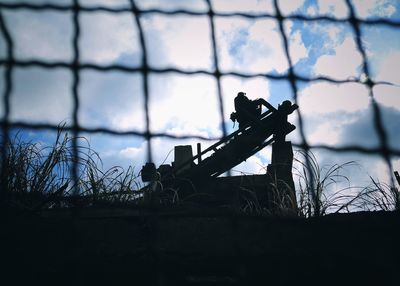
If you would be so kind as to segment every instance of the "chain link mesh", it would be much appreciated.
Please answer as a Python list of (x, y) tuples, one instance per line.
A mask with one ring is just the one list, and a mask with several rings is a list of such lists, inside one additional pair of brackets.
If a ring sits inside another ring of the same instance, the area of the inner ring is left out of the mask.
[[(278, 0), (273, 1), (275, 13), (252, 14), (248, 13), (228, 13), (214, 12), (211, 0), (204, 0), (208, 8), (206, 12), (196, 12), (188, 10), (178, 10), (168, 11), (157, 9), (139, 9), (134, 0), (129, 0), (129, 6), (117, 8), (100, 6), (82, 6), (78, 0), (73, 0), (72, 5), (47, 4), (11, 3), (0, 3), (0, 31), (6, 47), (6, 58), (0, 58), (0, 67), (4, 69), (4, 92), (1, 99), (4, 110), (4, 114), (0, 122), (3, 134), (2, 139), (2, 163), (6, 158), (6, 148), (11, 128), (17, 128), (56, 131), (60, 126), (53, 124), (38, 124), (25, 121), (11, 121), (10, 116), (11, 98), (14, 85), (12, 77), (13, 68), (40, 67), (46, 69), (60, 69), (69, 70), (73, 76), (71, 91), (73, 106), (71, 112), (72, 124), (64, 128), (72, 132), (75, 138), (73, 142), (74, 154), (78, 157), (77, 136), (82, 133), (100, 133), (118, 136), (138, 136), (147, 141), (147, 158), (148, 162), (153, 162), (152, 139), (158, 137), (178, 139), (192, 139), (213, 140), (220, 139), (228, 135), (224, 122), (224, 111), (223, 98), (221, 90), (221, 78), (227, 76), (234, 76), (245, 79), (257, 77), (262, 77), (269, 80), (284, 80), (290, 83), (293, 102), (298, 103), (298, 82), (307, 83), (322, 81), (338, 84), (353, 82), (362, 84), (367, 87), (372, 105), (374, 126), (379, 139), (379, 147), (369, 148), (358, 145), (350, 145), (337, 147), (320, 144), (316, 145), (309, 144), (304, 130), (304, 120), (300, 109), (298, 109), (298, 126), (301, 142), (295, 146), (308, 152), (312, 149), (321, 149), (336, 152), (357, 152), (370, 155), (379, 155), (386, 163), (391, 173), (393, 173), (391, 158), (395, 156), (400, 156), (400, 150), (391, 148), (388, 143), (388, 135), (383, 126), (380, 105), (375, 101), (373, 87), (380, 84), (392, 84), (385, 82), (376, 82), (371, 80), (369, 63), (367, 59), (366, 52), (362, 42), (363, 36), (361, 25), (373, 26), (382, 25), (396, 29), (400, 29), (400, 22), (382, 18), (366, 19), (361, 19), (356, 16), (355, 9), (350, 0), (345, 1), (349, 12), (348, 17), (339, 19), (331, 16), (325, 16), (283, 15)], [(152, 119), (149, 113), (149, 73), (160, 74), (174, 73), (185, 75), (194, 75), (201, 74), (215, 77), (217, 85), (218, 110), (220, 114), (222, 137), (218, 138), (212, 138), (189, 134), (175, 135), (170, 133), (154, 132), (150, 129)], [(297, 74), (293, 67), (293, 62), (289, 52), (289, 40), (284, 28), (284, 22), (291, 20), (309, 22), (318, 22), (322, 21), (335, 24), (345, 23), (350, 24), (357, 48), (362, 58), (362, 64), (361, 69), (367, 80), (356, 78), (345, 80), (338, 80), (326, 76), (308, 77)], [(105, 73), (115, 71), (133, 74), (141, 74), (144, 100), (145, 127), (144, 131), (133, 130), (119, 131), (108, 128), (92, 128), (86, 127), (77, 119), (80, 108), (79, 88), (81, 80), (81, 71), (92, 70)], [(271, 19), (277, 22), (283, 43), (283, 47), (289, 66), (286, 74), (225, 72), (220, 71), (216, 38), (215, 17), (236, 17), (238, 16), (250, 19)], [(188, 71), (176, 68), (155, 68), (148, 64), (148, 50), (145, 40), (145, 33), (141, 21), (141, 16), (150, 14), (172, 17), (179, 15), (193, 16), (208, 16), (211, 31), (210, 36), (212, 47), (213, 71), (201, 70), (194, 70)], [(15, 45), (9, 27), (4, 18), (3, 11), (28, 10), (37, 12), (46, 11), (72, 12), (73, 37), (72, 41), (73, 53), (73, 61), (24, 60), (18, 59), (15, 55)], [(139, 41), (141, 52), (141, 64), (136, 67), (132, 67), (119, 64), (101, 65), (81, 63), (79, 44), (81, 32), (80, 14), (99, 12), (114, 14), (130, 12), (133, 18), (133, 22), (139, 33)], [(72, 175), (75, 180), (78, 176), (78, 169), (76, 165), (72, 169)], [(2, 167), (2, 176), (7, 176), (7, 169)]]

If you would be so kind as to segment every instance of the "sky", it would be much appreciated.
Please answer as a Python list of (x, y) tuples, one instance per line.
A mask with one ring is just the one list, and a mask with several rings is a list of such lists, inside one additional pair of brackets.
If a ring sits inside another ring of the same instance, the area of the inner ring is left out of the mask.
[[(325, 81), (297, 82), (299, 109), (303, 117), (305, 135), (309, 145), (322, 144), (335, 147), (353, 145), (371, 148), (380, 144), (374, 125), (371, 99), (365, 85), (358, 83), (335, 84)], [(149, 73), (149, 107), (152, 132), (164, 132), (177, 135), (197, 135), (209, 138), (222, 136), (221, 121), (218, 106), (218, 92), (216, 78), (205, 74), (185, 75), (174, 73)], [(366, 78), (361, 69), (362, 58), (357, 49), (353, 30), (349, 22), (337, 23), (322, 21), (305, 22), (298, 20), (285, 20), (284, 27), (289, 43), (289, 51), (295, 73), (305, 77), (323, 76), (338, 80)], [(215, 16), (214, 20), (217, 52), (220, 71), (257, 74), (285, 75), (289, 71), (278, 23), (274, 19)], [(79, 123), (84, 127), (103, 127), (121, 131), (132, 130), (145, 131), (142, 73), (106, 72), (83, 70), (80, 74), (79, 96), (80, 100)], [(210, 22), (208, 16), (166, 15), (149, 13), (141, 16), (149, 65), (154, 68), (176, 68), (186, 71), (214, 71)], [(51, 70), (38, 67), (21, 68), (15, 67), (12, 74), (14, 88), (11, 97), (11, 121), (55, 124), (72, 122), (72, 103), (71, 89), (73, 77), (69, 70), (60, 68)], [(20, 60), (71, 62), (73, 58), (73, 36), (72, 13), (51, 10), (37, 11), (24, 9), (14, 10), (3, 8), (1, 12), (14, 41), (16, 58)], [(79, 44), (80, 62), (104, 66), (116, 64), (132, 67), (140, 66), (142, 54), (138, 29), (131, 13), (81, 12), (79, 18), (81, 33)], [(374, 98), (379, 105), (390, 147), (399, 149), (400, 135), (400, 77), (396, 68), (400, 66), (400, 30), (383, 25), (361, 25), (362, 39), (373, 81), (391, 82), (373, 87)], [(288, 81), (253, 77), (245, 79), (235, 76), (221, 76), (225, 124), (229, 133), (235, 131), (228, 115), (234, 111), (233, 98), (242, 90), (252, 99), (263, 98), (275, 106), (286, 100), (293, 100), (293, 94)], [(120, 137), (103, 134), (82, 134), (99, 153), (106, 168), (116, 165), (124, 166), (133, 165), (138, 172), (146, 160), (146, 144), (141, 137)], [(334, 153), (317, 149), (313, 151), (323, 167), (355, 160), (359, 166), (347, 171), (354, 184), (365, 185), (371, 182), (369, 176), (388, 183), (389, 177), (387, 167), (380, 156), (367, 156), (357, 153)], [(344, 0), (280, 0), (279, 5), (283, 15), (326, 16), (345, 19), (349, 12)], [(384, 18), (400, 22), (400, 2), (396, 0), (353, 0), (356, 16), (362, 19)], [(275, 14), (273, 0), (212, 0), (214, 12), (223, 13), (238, 12), (256, 14)], [(207, 12), (206, 1), (198, 0), (142, 0), (136, 2), (140, 9), (159, 9), (169, 11), (180, 9), (196, 12)], [(172, 162), (173, 158), (171, 151), (175, 145), (196, 144), (199, 140), (176, 140), (156, 138), (151, 141), (156, 165)], [(263, 173), (270, 160), (271, 148), (266, 148), (234, 169), (233, 174), (247, 173), (254, 174)], [(129, 0), (80, 0), (83, 6), (129, 7)], [(48, 131), (40, 132), (25, 129), (24, 135), (31, 140), (49, 142), (53, 135)], [(71, 4), (72, 0), (0, 0), (1, 3), (20, 2), (38, 4), (44, 3)], [(0, 35), (0, 59), (6, 59), (5, 39)], [(302, 143), (297, 129), (286, 138), (295, 143)], [(393, 168), (400, 171), (400, 158), (392, 157)], [(298, 114), (289, 116), (289, 121), (298, 126)], [(0, 93), (4, 91), (4, 79), (0, 76)], [(213, 142), (201, 141), (204, 149)], [(0, 105), (0, 116), (4, 115), (4, 107)], [(4, 74), (4, 67), (0, 65), (0, 72)]]

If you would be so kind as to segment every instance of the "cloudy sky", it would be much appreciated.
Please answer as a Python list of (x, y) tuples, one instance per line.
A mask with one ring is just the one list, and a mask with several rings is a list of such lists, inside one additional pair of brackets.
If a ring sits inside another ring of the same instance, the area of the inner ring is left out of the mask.
[[(372, 148), (380, 145), (374, 126), (371, 102), (366, 86), (359, 83), (334, 84), (326, 81), (298, 82), (298, 102), (304, 122), (305, 134), (309, 144), (322, 144), (334, 147), (352, 145)], [(200, 13), (195, 16), (181, 14), (174, 16), (157, 13), (146, 13), (140, 18), (147, 48), (149, 65), (154, 68), (176, 68), (186, 71), (215, 71), (209, 18), (201, 13), (209, 11), (205, 0), (179, 1), (143, 0), (135, 1), (140, 9), (159, 9), (169, 11), (180, 9)], [(198, 135), (208, 138), (222, 136), (218, 104), (216, 78), (207, 74), (186, 75), (171, 73), (149, 73), (149, 84), (151, 131), (180, 135)], [(310, 78), (324, 76), (337, 80), (365, 79), (361, 66), (362, 58), (357, 49), (353, 30), (349, 22), (343, 22), (286, 20), (283, 25), (289, 41), (289, 50), (294, 70), (299, 75)], [(217, 51), (220, 71), (253, 74), (285, 75), (289, 71), (278, 23), (274, 19), (216, 16), (214, 20)], [(81, 70), (79, 93), (80, 99), (79, 122), (84, 127), (103, 127), (119, 130), (145, 131), (142, 78), (141, 73), (105, 72)], [(12, 75), (14, 86), (11, 99), (11, 120), (16, 121), (58, 124), (62, 122), (72, 123), (72, 73), (67, 69), (59, 68), (51, 70), (33, 66), (28, 68), (14, 67)], [(22, 61), (29, 60), (71, 62), (73, 57), (73, 40), (72, 10), (64, 12), (49, 9), (44, 11), (24, 9), (12, 10), (3, 5), (1, 13), (14, 41), (16, 58)], [(131, 13), (81, 12), (79, 18), (81, 33), (79, 44), (81, 62), (105, 66), (115, 64), (133, 67), (140, 66), (142, 54), (138, 30)], [(400, 65), (400, 30), (383, 25), (361, 25), (362, 43), (366, 51), (372, 80), (392, 83), (373, 87), (374, 97), (381, 109), (383, 122), (390, 146), (399, 150), (400, 134), (400, 77), (397, 69)], [(221, 76), (221, 83), (224, 108), (225, 125), (230, 133), (234, 129), (228, 115), (234, 110), (233, 100), (238, 91), (245, 91), (250, 99), (263, 98), (276, 106), (284, 100), (294, 100), (288, 81), (254, 77), (245, 79), (235, 76)], [(93, 148), (100, 153), (106, 167), (135, 165), (138, 172), (146, 159), (146, 145), (141, 137), (119, 137), (102, 134), (85, 134)], [(367, 184), (370, 175), (383, 181), (388, 181), (388, 170), (381, 158), (354, 153), (336, 153), (314, 150), (322, 165), (329, 165), (354, 160), (359, 163), (359, 167), (348, 171), (357, 184)], [(349, 11), (345, 0), (280, 0), (279, 4), (283, 15), (327, 16), (342, 19), (348, 17)], [(361, 19), (385, 18), (400, 22), (400, 2), (396, 0), (352, 0), (356, 14)], [(237, 12), (255, 14), (276, 14), (272, 0), (212, 0), (214, 11), (222, 14)], [(171, 140), (157, 138), (152, 140), (154, 160), (158, 164), (173, 160), (172, 150), (174, 145), (194, 144), (200, 140)], [(270, 149), (266, 148), (233, 170), (238, 172), (261, 173), (270, 160)], [(129, 0), (80, 0), (83, 6), (129, 7)], [(20, 2), (37, 4), (50, 3), (69, 5), (73, 0), (0, 0), (3, 4)], [(33, 140), (47, 141), (52, 138), (50, 132), (34, 132), (26, 130), (25, 135)], [(0, 40), (0, 59), (6, 59), (6, 47), (2, 34)], [(295, 143), (302, 143), (297, 129), (287, 138)], [(392, 162), (395, 169), (400, 170), (400, 159), (393, 157)], [(297, 114), (292, 114), (288, 120), (297, 125)], [(0, 88), (3, 93), (4, 81), (0, 76)], [(0, 116), (4, 115), (4, 108), (0, 105)], [(203, 141), (203, 148), (213, 142)], [(4, 74), (4, 67), (0, 65), (0, 72)]]

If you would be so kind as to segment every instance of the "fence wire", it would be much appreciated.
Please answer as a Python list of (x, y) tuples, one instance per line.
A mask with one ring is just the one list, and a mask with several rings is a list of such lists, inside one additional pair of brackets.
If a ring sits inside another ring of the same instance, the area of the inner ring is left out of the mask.
[[(10, 121), (11, 99), (13, 88), (12, 72), (14, 68), (40, 67), (46, 69), (60, 69), (69, 70), (73, 76), (71, 94), (73, 105), (72, 114), (72, 125), (64, 127), (67, 131), (71, 131), (74, 135), (73, 146), (74, 154), (78, 159), (78, 143), (76, 138), (82, 133), (102, 133), (117, 136), (138, 136), (147, 141), (147, 158), (148, 162), (153, 162), (152, 139), (159, 137), (178, 139), (191, 139), (214, 140), (221, 139), (228, 135), (224, 122), (224, 108), (221, 87), (221, 78), (227, 76), (235, 76), (243, 79), (247, 78), (262, 77), (268, 80), (284, 80), (290, 83), (293, 102), (298, 103), (298, 82), (306, 83), (322, 81), (338, 84), (354, 82), (367, 86), (372, 104), (374, 125), (379, 139), (379, 148), (369, 148), (357, 145), (352, 145), (337, 147), (320, 144), (316, 145), (310, 145), (307, 140), (304, 129), (304, 122), (300, 107), (298, 111), (298, 126), (301, 142), (295, 146), (302, 149), (307, 153), (312, 149), (322, 149), (335, 152), (356, 152), (372, 155), (378, 155), (384, 160), (392, 174), (393, 169), (390, 159), (394, 156), (400, 156), (400, 150), (391, 148), (388, 143), (388, 135), (383, 127), (381, 111), (379, 106), (374, 97), (373, 87), (380, 84), (392, 84), (387, 82), (376, 82), (371, 79), (369, 65), (362, 42), (363, 35), (360, 26), (365, 25), (369, 26), (382, 25), (396, 29), (400, 28), (400, 22), (382, 18), (366, 19), (361, 19), (356, 16), (354, 6), (350, 0), (345, 0), (349, 13), (347, 18), (339, 18), (327, 16), (282, 15), (278, 0), (273, 1), (275, 13), (263, 13), (259, 14), (245, 13), (228, 13), (214, 12), (211, 0), (204, 0), (208, 8), (206, 12), (198, 12), (179, 9), (171, 11), (156, 9), (139, 9), (134, 0), (129, 0), (129, 7), (82, 6), (78, 0), (73, 0), (72, 5), (17, 3), (0, 3), (0, 30), (6, 46), (6, 58), (0, 58), (0, 67), (4, 68), (4, 92), (2, 96), (2, 103), (4, 107), (4, 114), (0, 122), (3, 134), (1, 155), (2, 165), (6, 158), (6, 151), (10, 130), (16, 128), (56, 131), (59, 126), (52, 124), (38, 124), (25, 121)], [(217, 84), (217, 94), (218, 110), (220, 114), (222, 137), (218, 138), (212, 138), (189, 134), (177, 135), (166, 132), (152, 132), (149, 111), (149, 73), (161, 74), (174, 73), (188, 76), (201, 74), (215, 77)], [(362, 71), (367, 80), (360, 79), (338, 80), (326, 76), (310, 77), (303, 76), (296, 73), (289, 51), (289, 40), (284, 28), (284, 21), (325, 22), (336, 24), (346, 23), (351, 25), (357, 48), (362, 58)], [(115, 71), (127, 73), (140, 73), (142, 77), (144, 103), (143, 107), (145, 115), (145, 131), (134, 130), (119, 131), (108, 128), (88, 128), (78, 121), (80, 106), (79, 88), (81, 71), (92, 70), (105, 73)], [(238, 16), (250, 19), (273, 19), (278, 23), (279, 31), (282, 38), (284, 53), (290, 66), (286, 74), (225, 72), (220, 71), (215, 28), (215, 17), (225, 18)], [(172, 67), (164, 68), (155, 68), (148, 64), (148, 50), (145, 40), (145, 34), (140, 17), (155, 14), (173, 17), (178, 15), (195, 16), (207, 16), (209, 20), (212, 47), (213, 71), (197, 69), (189, 71)], [(14, 39), (4, 18), (3, 11), (29, 10), (37, 12), (50, 11), (72, 12), (73, 38), (72, 37), (73, 61), (22, 60), (15, 57)], [(133, 22), (139, 33), (139, 41), (141, 52), (141, 63), (137, 68), (118, 64), (102, 65), (81, 63), (79, 44), (81, 33), (80, 14), (101, 12), (116, 14), (130, 12), (133, 18)], [(73, 178), (78, 178), (78, 169), (76, 163), (71, 170)], [(7, 168), (1, 168), (2, 179), (7, 176)]]

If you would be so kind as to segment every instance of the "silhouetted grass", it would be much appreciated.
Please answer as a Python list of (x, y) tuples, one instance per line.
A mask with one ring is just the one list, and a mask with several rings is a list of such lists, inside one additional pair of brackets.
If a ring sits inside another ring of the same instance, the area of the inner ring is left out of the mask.
[[(84, 137), (73, 138), (60, 126), (53, 144), (47, 144), (23, 140), (20, 132), (11, 138), (6, 146), (7, 154), (4, 164), (8, 175), (1, 183), (6, 195), (6, 207), (18, 209), (36, 210), (72, 206), (119, 205), (123, 204), (136, 205), (171, 205), (184, 204), (185, 200), (180, 199), (178, 191), (173, 189), (165, 189), (161, 182), (157, 181), (145, 188), (140, 184), (139, 176), (131, 165), (126, 170), (118, 165), (103, 171), (103, 162), (98, 153), (92, 149), (88, 141)], [(316, 157), (312, 152), (306, 153), (298, 151), (294, 159), (298, 167), (294, 167), (294, 175), (297, 179), (297, 207), (293, 197), (290, 196), (290, 187), (281, 182), (272, 182), (269, 187), (273, 198), (271, 211), (266, 209), (260, 205), (255, 192), (247, 188), (240, 188), (239, 198), (242, 202), (240, 209), (243, 213), (286, 215), (296, 210), (299, 215), (305, 217), (319, 216), (335, 212), (347, 212), (359, 210), (383, 210), (388, 211), (400, 209), (400, 198), (398, 189), (375, 180), (371, 177), (372, 185), (363, 188), (351, 186), (351, 180), (345, 175), (347, 168), (357, 166), (353, 160), (340, 165), (320, 166)], [(78, 165), (78, 181), (73, 181), (71, 170), (74, 163)], [(71, 142), (76, 139), (78, 143), (77, 149), (79, 158), (75, 158)], [(307, 155), (311, 168), (305, 164)], [(285, 191), (279, 189), (284, 185)], [(78, 189), (78, 195), (73, 191)]]
[[(342, 164), (336, 164), (328, 166), (320, 166), (316, 156), (311, 152), (297, 151), (294, 161), (298, 163), (299, 167), (294, 167), (294, 174), (297, 179), (298, 186), (297, 195), (298, 212), (302, 216), (308, 217), (315, 216), (319, 216), (334, 212), (347, 211), (352, 207), (352, 201), (361, 194), (351, 194), (354, 189), (351, 185), (350, 179), (345, 174), (347, 168), (356, 166), (356, 162), (352, 161), (346, 162)], [(310, 167), (307, 166), (306, 159), (310, 162)], [(343, 184), (347, 186), (339, 187)]]
[(358, 207), (363, 210), (371, 211), (380, 210), (389, 211), (400, 210), (400, 196), (399, 189), (386, 183), (381, 182), (377, 180), (370, 176), (371, 182), (369, 186), (363, 188), (358, 199), (353, 202)]
[[(66, 207), (77, 203), (85, 205), (91, 205), (103, 202), (126, 202), (139, 195), (133, 191), (139, 189), (137, 177), (132, 166), (125, 170), (117, 165), (103, 172), (101, 158), (90, 146), (89, 142), (83, 137), (76, 138), (79, 143), (77, 149), (79, 158), (75, 158), (71, 142), (75, 139), (63, 130), (63, 126), (60, 126), (53, 144), (48, 144), (22, 140), (22, 136), (19, 132), (9, 140), (6, 149), (6, 161), (2, 164), (7, 171), (8, 176), (1, 182), (6, 194), (6, 205), (11, 208), (35, 210), (45, 208)], [(72, 164), (78, 164), (78, 180), (74, 181), (71, 175)], [(71, 195), (78, 188), (78, 197)]]
[[(341, 164), (336, 164), (324, 167), (321, 167), (315, 155), (311, 152), (306, 153), (302, 151), (298, 151), (295, 160), (300, 167), (294, 169), (294, 174), (298, 179), (297, 200), (299, 215), (306, 217), (325, 215), (329, 213), (363, 211), (391, 211), (400, 209), (400, 194), (397, 188), (386, 183), (380, 182), (370, 176), (371, 183), (368, 187), (363, 187), (351, 185), (351, 179), (346, 175), (347, 169), (357, 166), (357, 162), (351, 161)], [(311, 166), (308, 169), (305, 161), (307, 155)], [(314, 191), (310, 190), (313, 186)], [(313, 177), (313, 183), (310, 182)]]

